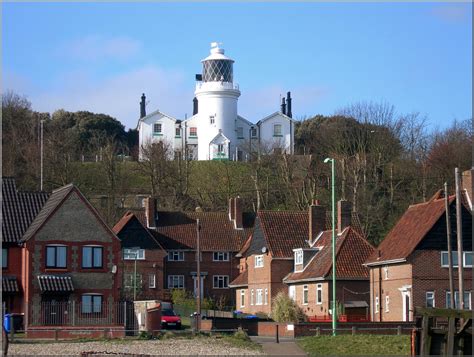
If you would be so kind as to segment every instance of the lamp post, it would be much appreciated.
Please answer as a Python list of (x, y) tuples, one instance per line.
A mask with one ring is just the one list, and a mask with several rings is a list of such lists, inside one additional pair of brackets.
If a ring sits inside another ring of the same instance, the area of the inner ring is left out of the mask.
[(333, 294), (332, 303), (332, 328), (333, 336), (336, 336), (336, 323), (337, 319), (336, 302), (336, 257), (335, 253), (336, 249), (336, 243), (335, 226), (336, 222), (335, 209), (335, 160), (331, 158), (326, 158), (323, 163), (327, 163), (331, 162), (332, 180), (331, 178), (332, 206), (332, 267), (332, 296)]
[(252, 125), (249, 129), (249, 161), (252, 161), (252, 132), (254, 128)]
[(132, 249), (134, 253), (134, 288), (133, 292), (134, 302), (136, 299), (137, 281), (137, 260), (139, 251), (139, 247), (134, 247), (130, 249)]

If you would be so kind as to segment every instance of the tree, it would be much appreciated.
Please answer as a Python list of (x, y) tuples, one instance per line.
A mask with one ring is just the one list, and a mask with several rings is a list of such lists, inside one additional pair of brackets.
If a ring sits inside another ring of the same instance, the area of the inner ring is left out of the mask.
[(271, 316), (272, 319), (277, 322), (291, 322), (295, 323), (304, 320), (304, 314), (300, 307), (295, 303), (296, 302), (283, 292), (279, 292), (273, 301)]

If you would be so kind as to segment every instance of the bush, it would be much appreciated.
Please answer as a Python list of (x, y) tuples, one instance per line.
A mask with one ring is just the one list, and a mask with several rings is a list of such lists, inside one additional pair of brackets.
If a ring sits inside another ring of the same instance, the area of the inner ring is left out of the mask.
[(304, 320), (304, 313), (289, 296), (282, 292), (277, 294), (277, 295), (273, 303), (273, 306), (271, 316), (272, 319), (277, 322), (296, 322)]
[(149, 340), (153, 338), (152, 334), (151, 334), (146, 331), (141, 331), (139, 334), (138, 339), (141, 340)]
[(239, 327), (237, 331), (234, 333), (234, 337), (237, 339), (244, 341), (249, 341), (250, 339), (247, 333), (240, 327)]
[(176, 336), (173, 332), (169, 331), (166, 331), (166, 332), (162, 334), (160, 339), (165, 340), (175, 338)]

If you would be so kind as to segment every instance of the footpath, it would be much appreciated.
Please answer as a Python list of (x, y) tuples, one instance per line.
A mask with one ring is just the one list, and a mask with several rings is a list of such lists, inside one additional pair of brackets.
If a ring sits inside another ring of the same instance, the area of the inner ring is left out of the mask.
[(262, 345), (263, 352), (268, 355), (293, 356), (306, 356), (306, 353), (295, 343), (294, 339), (290, 338), (280, 338), (278, 343), (275, 342), (275, 337), (271, 337), (251, 336), (251, 340)]

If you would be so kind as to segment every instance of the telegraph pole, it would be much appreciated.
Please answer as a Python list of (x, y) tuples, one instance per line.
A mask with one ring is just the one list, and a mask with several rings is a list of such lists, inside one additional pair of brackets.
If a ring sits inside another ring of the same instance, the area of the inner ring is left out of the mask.
[(42, 119), (40, 119), (40, 191), (43, 191), (43, 130), (44, 120)]
[(459, 309), (464, 309), (464, 292), (463, 269), (463, 248), (462, 224), (461, 190), (460, 185), (460, 175), (459, 168), (456, 167), (455, 170), (456, 197), (456, 212), (457, 234), (457, 239), (458, 261), (459, 289)]
[(448, 256), (449, 278), (450, 300), (450, 305), (453, 310), (455, 308), (454, 299), (454, 293), (453, 270), (452, 259), (451, 236), (451, 225), (450, 218), (449, 201), (449, 197), (447, 185), (447, 182), (444, 183), (445, 207), (446, 220), (447, 234), (447, 242)]
[(200, 259), (201, 261), (200, 252), (200, 222), (198, 218), (197, 221), (197, 243), (196, 247), (197, 253), (197, 303), (196, 327), (197, 332), (201, 331), (200, 330), (200, 325), (201, 303), (201, 274)]

